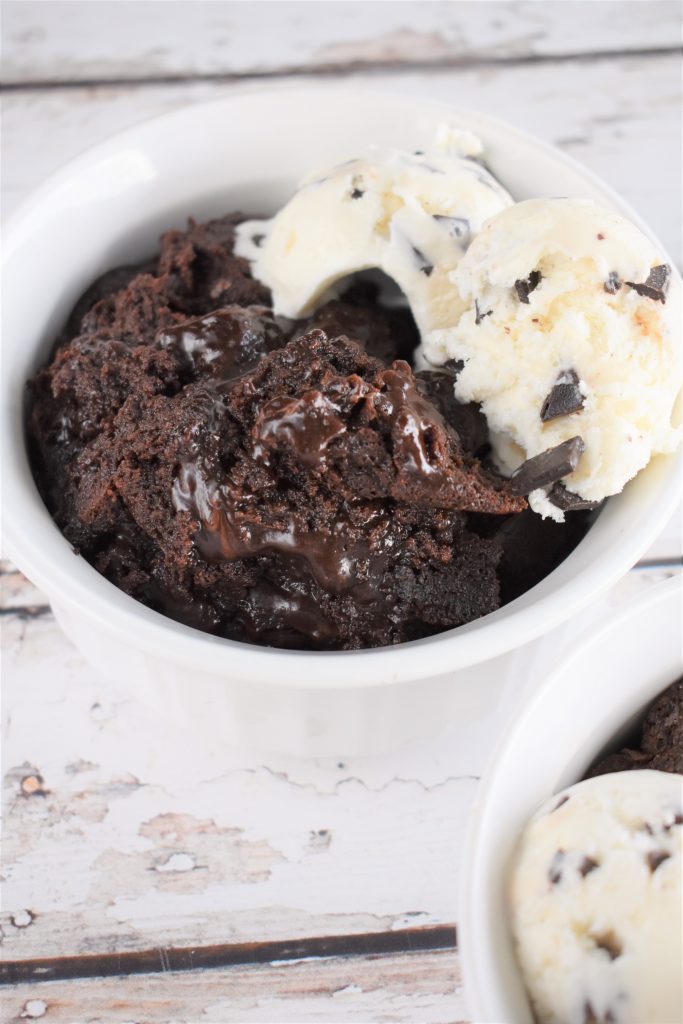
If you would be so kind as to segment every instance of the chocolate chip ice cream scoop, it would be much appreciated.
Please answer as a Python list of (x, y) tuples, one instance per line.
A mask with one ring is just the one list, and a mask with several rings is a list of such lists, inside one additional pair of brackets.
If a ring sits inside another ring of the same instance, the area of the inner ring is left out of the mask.
[(683, 778), (672, 774), (646, 770), (611, 774), (583, 781), (551, 797), (526, 826), (513, 859), (508, 886), (509, 914), (517, 957), (537, 1024), (588, 1024), (593, 1021), (626, 1024), (680, 1020), (683, 1016), (683, 891)]
[(526, 199), (492, 216), (475, 237), (450, 278), (467, 307), (451, 324), (427, 332), (422, 351), (428, 362), (439, 365), (449, 358), (463, 363), (454, 388), (459, 401), (480, 403), (491, 433), (497, 463), (513, 471), (521, 461), (536, 459), (579, 436), (585, 444), (581, 459), (560, 478), (550, 479), (529, 490), (529, 506), (541, 515), (562, 522), (567, 512), (587, 507), (619, 492), (656, 454), (674, 451), (682, 435), (674, 413), (683, 367), (680, 281), (656, 244), (625, 218), (584, 199)]

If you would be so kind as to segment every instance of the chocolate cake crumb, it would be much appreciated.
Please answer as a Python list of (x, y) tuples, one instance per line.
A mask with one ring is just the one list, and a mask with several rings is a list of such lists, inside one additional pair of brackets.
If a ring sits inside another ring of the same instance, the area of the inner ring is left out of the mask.
[(591, 777), (625, 770), (648, 769), (683, 774), (683, 677), (665, 689), (649, 708), (633, 743), (603, 758), (592, 768), (587, 777)]

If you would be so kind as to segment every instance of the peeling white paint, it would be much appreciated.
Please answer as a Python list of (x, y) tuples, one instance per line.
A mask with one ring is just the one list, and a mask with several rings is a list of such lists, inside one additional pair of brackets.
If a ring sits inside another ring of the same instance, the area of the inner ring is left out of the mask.
[(181, 872), (192, 871), (195, 867), (195, 863), (194, 858), (187, 854), (183, 853), (175, 853), (170, 856), (167, 861), (156, 866), (155, 870), (160, 873), (167, 872)]
[(16, 928), (23, 929), (29, 927), (32, 923), (34, 919), (32, 913), (28, 910), (21, 910), (14, 913), (10, 918), (11, 922)]
[(25, 1003), (23, 1011), (20, 1016), (23, 1018), (36, 1019), (45, 1015), (49, 1005), (41, 999), (31, 999)]

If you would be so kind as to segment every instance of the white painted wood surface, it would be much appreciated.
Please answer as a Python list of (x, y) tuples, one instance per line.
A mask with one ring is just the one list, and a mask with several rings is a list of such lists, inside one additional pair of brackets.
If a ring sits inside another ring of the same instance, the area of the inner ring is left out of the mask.
[[(463, 831), (488, 752), (482, 731), (463, 744), (456, 730), (390, 757), (350, 763), (311, 763), (190, 743), (182, 730), (159, 721), (124, 681), (115, 687), (97, 678), (62, 636), (41, 595), (8, 565), (2, 567), (3, 750), (5, 834), (2, 939), (7, 960), (362, 933), (452, 924), (457, 921), (456, 883)], [(45, 3), (5, 3), (3, 79), (16, 83), (4, 102), (3, 215), (62, 162), (113, 132), (168, 109), (256, 85), (201, 78), (326, 69), (370, 87), (435, 96), (498, 115), (563, 146), (624, 193), (675, 254), (680, 253), (679, 61), (675, 55), (676, 3), (171, 4)], [(344, 957), (186, 973), (17, 985), (4, 995), (3, 1020), (142, 1022), (453, 1021), (468, 1019), (455, 953), (447, 950)], [(679, 523), (673, 522), (648, 556), (673, 564), (633, 571), (600, 605), (601, 615), (673, 571), (681, 550)], [(612, 54), (591, 59), (550, 58), (598, 51)], [(580, 634), (595, 612), (576, 623)]]
[(200, 983), (190, 974), (85, 981), (77, 983), (52, 982), (39, 986), (18, 985), (5, 998), (5, 1011), (10, 1022), (42, 1018), (46, 1024), (99, 1024), (145, 1022), (151, 1024), (213, 1022), (220, 1024), (275, 1024), (285, 1020), (305, 1024), (381, 1021), (390, 1024), (455, 1024), (466, 1019), (457, 965), (451, 952), (373, 957), (351, 964), (335, 957), (314, 965), (304, 963), (284, 964), (203, 972)]
[(362, 2), (248, 2), (205, 2), (173, 3), (64, 0), (33, 2), (10, 0), (4, 4), (6, 50), (3, 80), (14, 83), (125, 80), (182, 76), (278, 74), (312, 69), (348, 71), (349, 66), (436, 65), (558, 58), (568, 55), (675, 48), (680, 42), (680, 8), (674, 0), (614, 4), (611, 0), (585, 0), (581, 2), (495, 2), (366, 0)]

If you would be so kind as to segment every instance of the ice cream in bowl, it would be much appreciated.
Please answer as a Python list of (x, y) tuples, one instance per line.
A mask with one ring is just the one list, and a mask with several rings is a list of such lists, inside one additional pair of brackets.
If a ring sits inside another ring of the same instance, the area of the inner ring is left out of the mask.
[[(388, 743), (427, 731), (473, 704), (467, 674), (555, 626), (628, 568), (664, 521), (675, 499), (675, 401), (680, 373), (680, 281), (667, 256), (608, 191), (561, 156), (489, 119), (419, 102), (372, 96), (352, 124), (340, 116), (350, 93), (331, 90), (318, 98), (306, 92), (256, 93), (170, 115), (109, 142), (61, 173), (29, 202), (8, 232), (5, 311), (8, 358), (6, 533), (8, 553), (46, 590), (65, 629), (100, 667), (139, 679), (141, 693), (183, 709), (192, 677), (192, 711), (218, 700), (233, 731), (299, 750), (317, 736), (321, 749), (343, 750), (347, 730)], [(496, 702), (497, 671), (477, 689), (481, 710)], [(255, 128), (265, 120), (280, 127), (266, 137)], [(345, 129), (329, 132), (331, 110)], [(215, 127), (229, 119), (230, 141)]]
[(683, 689), (680, 626), (683, 607), (680, 577), (656, 586), (614, 616), (568, 657), (524, 708), (502, 742), (486, 774), (472, 820), (461, 885), (462, 922), (459, 934), (471, 1011), (477, 1021), (547, 1024), (640, 1024), (643, 1020), (674, 1024), (683, 1014)]

